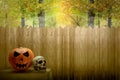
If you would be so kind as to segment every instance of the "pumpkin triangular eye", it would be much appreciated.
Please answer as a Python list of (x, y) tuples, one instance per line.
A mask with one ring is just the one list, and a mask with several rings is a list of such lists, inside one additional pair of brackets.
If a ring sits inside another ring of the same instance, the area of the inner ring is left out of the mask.
[(22, 54), (27, 57), (30, 55), (28, 54), (30, 53), (26, 52)]
[(15, 51), (14, 53), (14, 57), (16, 57), (20, 55), (21, 54)]

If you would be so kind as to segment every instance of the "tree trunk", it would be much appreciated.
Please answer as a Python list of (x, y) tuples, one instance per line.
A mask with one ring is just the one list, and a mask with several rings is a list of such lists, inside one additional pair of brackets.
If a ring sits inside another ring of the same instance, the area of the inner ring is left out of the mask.
[(93, 12), (91, 11), (89, 11), (88, 16), (88, 26), (93, 27), (94, 27), (94, 18), (95, 16)]
[(9, 14), (5, 13), (5, 27), (9, 26), (8, 25), (8, 15)]
[(21, 26), (24, 27), (25, 25), (25, 18), (23, 17), (21, 17)]
[[(92, 27), (93, 29), (94, 25), (94, 21), (95, 13), (93, 12), (93, 8), (91, 8), (88, 12), (88, 26)], [(93, 4), (94, 2), (94, 0), (90, 0), (90, 3)]]
[(35, 20), (33, 16), (33, 28), (35, 24)]
[[(39, 25), (39, 27), (44, 27), (45, 25), (45, 13), (42, 9), (38, 15)], [(43, 0), (39, 0), (40, 5), (42, 2), (43, 4)]]
[(8, 16), (7, 9), (7, 5), (5, 0), (3, 0), (3, 7), (5, 14), (4, 27), (7, 27), (8, 25)]
[(23, 6), (21, 6), (21, 15), (22, 13), (21, 20), (21, 27), (24, 27), (25, 25), (25, 10)]
[(39, 0), (39, 3), (42, 3), (43, 1), (44, 0)]
[(111, 29), (112, 25), (112, 18), (110, 17), (108, 17), (108, 27), (110, 27)]
[(100, 29), (100, 13), (98, 13), (98, 26)]
[(110, 27), (112, 27), (112, 22), (111, 11), (112, 7), (110, 5), (108, 8), (108, 27), (112, 28)]
[(40, 27), (44, 27), (45, 25), (45, 16), (43, 11), (40, 11), (42, 12), (38, 14), (39, 26)]

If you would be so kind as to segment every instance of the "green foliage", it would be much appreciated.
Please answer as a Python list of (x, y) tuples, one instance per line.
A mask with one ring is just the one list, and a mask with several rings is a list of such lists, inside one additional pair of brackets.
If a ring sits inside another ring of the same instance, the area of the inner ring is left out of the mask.
[[(38, 18), (37, 20), (38, 13), (42, 12), (40, 11), (45, 11), (45, 19), (46, 23), (45, 25), (50, 27), (51, 26), (87, 26), (87, 16), (88, 10), (92, 8), (96, 15), (95, 21), (95, 25), (97, 25), (98, 21), (96, 21), (100, 18), (101, 23), (106, 25), (107, 23), (107, 17), (110, 16), (113, 18), (113, 26), (119, 25), (120, 11), (120, 1), (118, 0), (95, 0), (95, 2), (94, 4), (90, 4), (89, 0), (44, 0), (43, 4), (39, 3), (39, 0), (0, 0), (0, 26), (1, 26), (5, 27), (11, 25), (9, 26), (15, 27), (20, 26), (21, 21), (21, 17), (25, 17), (26, 23), (26, 25), (31, 25), (31, 27), (33, 23), (32, 23), (34, 19), (34, 22), (35, 26), (38, 26)], [(99, 14), (99, 18), (98, 19), (98, 15), (97, 17), (98, 13)]]

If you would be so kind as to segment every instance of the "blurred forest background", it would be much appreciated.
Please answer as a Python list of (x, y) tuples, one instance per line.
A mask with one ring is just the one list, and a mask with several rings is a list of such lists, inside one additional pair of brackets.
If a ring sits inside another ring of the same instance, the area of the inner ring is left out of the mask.
[(3, 27), (42, 27), (66, 27), (64, 26), (73, 27), (79, 26), (82, 27), (119, 27), (120, 21), (120, 0), (0, 0), (0, 26)]

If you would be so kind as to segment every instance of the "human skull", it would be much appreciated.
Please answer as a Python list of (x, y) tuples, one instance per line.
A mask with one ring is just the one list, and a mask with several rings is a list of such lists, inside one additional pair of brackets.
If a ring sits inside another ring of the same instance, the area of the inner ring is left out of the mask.
[(34, 70), (38, 71), (41, 70), (45, 70), (46, 68), (46, 61), (44, 57), (42, 56), (36, 56), (35, 58), (34, 56), (33, 62)]

